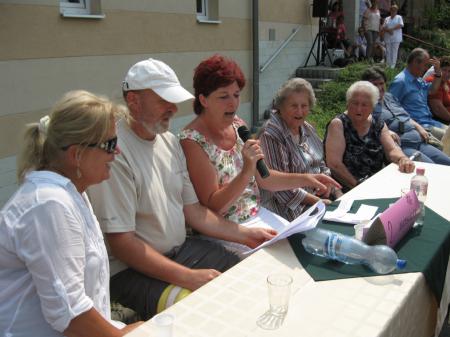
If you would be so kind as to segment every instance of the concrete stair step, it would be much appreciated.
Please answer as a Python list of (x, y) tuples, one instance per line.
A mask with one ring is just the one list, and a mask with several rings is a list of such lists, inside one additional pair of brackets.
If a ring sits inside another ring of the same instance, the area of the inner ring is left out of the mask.
[(319, 88), (321, 84), (332, 81), (332, 79), (326, 78), (308, 78), (302, 77), (306, 80), (311, 83), (312, 87), (315, 89)]
[(337, 79), (340, 71), (341, 71), (341, 68), (337, 68), (321, 66), (316, 66), (318, 67), (305, 67), (307, 68), (301, 67), (297, 68), (295, 74), (297, 77), (315, 79), (313, 78), (333, 79)]

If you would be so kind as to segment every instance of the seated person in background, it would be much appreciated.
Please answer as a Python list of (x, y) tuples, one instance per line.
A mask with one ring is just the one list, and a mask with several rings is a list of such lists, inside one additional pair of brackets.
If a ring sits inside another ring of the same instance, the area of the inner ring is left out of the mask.
[(369, 81), (379, 89), (380, 97), (379, 101), (375, 107), (372, 114), (374, 118), (379, 118), (384, 121), (390, 130), (400, 137), (400, 144), (403, 151), (408, 157), (419, 151), (421, 155), (417, 160), (424, 162), (446, 165), (450, 165), (450, 157), (432, 145), (427, 144), (428, 136), (428, 132), (419, 124), (412, 119), (399, 103), (397, 99), (390, 93), (385, 92), (386, 75), (382, 69), (378, 67), (373, 67), (366, 70), (362, 76), (362, 80)]
[(385, 44), (382, 37), (380, 36), (378, 36), (375, 41), (374, 44), (373, 57), (375, 62), (383, 63), (385, 62), (386, 48)]
[[(430, 57), (427, 51), (421, 48), (416, 48), (408, 55), (406, 68), (396, 76), (390, 85), (389, 92), (396, 97), (402, 106), (409, 114), (413, 119), (440, 140), (448, 127), (439, 122), (434, 120), (430, 109), (428, 105), (428, 95), (436, 93), (441, 83), (441, 73), (439, 60)], [(436, 75), (432, 83), (427, 83), (421, 78), (428, 68), (430, 64), (434, 66), (434, 71)]]
[(365, 32), (363, 27), (359, 27), (358, 30), (358, 34), (355, 39), (354, 48), (354, 53), (355, 57), (359, 60), (362, 60), (366, 58), (367, 42), (365, 35)]
[(237, 256), (225, 250), (221, 245), (195, 237), (186, 238), (186, 225), (213, 237), (237, 242), (254, 247), (273, 237), (273, 231), (256, 228), (245, 228), (226, 220), (199, 204), (187, 172), (185, 158), (177, 138), (168, 131), (170, 120), (177, 111), (176, 104), (191, 99), (192, 95), (181, 86), (173, 70), (161, 61), (149, 59), (137, 63), (130, 68), (123, 83), (123, 95), (131, 116), (118, 122), (118, 137), (122, 155), (111, 166), (111, 180), (89, 188), (89, 194), (110, 248), (111, 278), (111, 295), (112, 299), (134, 310), (144, 319), (148, 319), (157, 312), (157, 305), (161, 309), (162, 293), (173, 288), (170, 284), (177, 286), (173, 294), (181, 287), (194, 291), (240, 261)]
[(400, 171), (409, 173), (414, 170), (414, 164), (401, 150), (394, 142), (385, 123), (381, 120), (373, 117), (372, 112), (379, 99), (379, 91), (374, 85), (366, 81), (359, 81), (352, 84), (346, 92), (347, 111), (333, 119), (327, 126), (324, 143), (325, 147), (325, 160), (334, 177), (348, 190), (354, 187), (367, 178), (376, 173), (383, 168), (386, 156), (387, 160), (398, 164)]
[(337, 27), (336, 44), (336, 48), (344, 50), (344, 54), (346, 58), (350, 57), (352, 53), (352, 49), (350, 41), (346, 38), (346, 28), (344, 22), (344, 16), (342, 15), (337, 18)]
[[(274, 111), (262, 130), (260, 137), (261, 147), (265, 156), (265, 160), (269, 168), (282, 172), (297, 173), (322, 173), (328, 175), (332, 175), (323, 159), (323, 145), (313, 126), (305, 121), (316, 100), (311, 84), (302, 78), (292, 78), (283, 84), (274, 98)], [(336, 197), (329, 194), (336, 191), (332, 187), (326, 194), (319, 197), (315, 195), (314, 190), (310, 188), (297, 188), (284, 191), (272, 192), (262, 189), (262, 205), (274, 212), (291, 221), (301, 214), (305, 206), (313, 204), (322, 198)]]
[[(441, 82), (439, 87), (437, 91), (433, 94), (430, 93), (428, 97), (428, 103), (434, 118), (448, 125), (450, 122), (450, 56), (445, 56), (440, 60), (441, 78)], [(425, 78), (425, 82), (431, 83), (434, 81), (436, 74), (431, 74)]]
[(139, 324), (134, 324), (124, 328), (124, 323), (111, 321), (108, 257), (99, 225), (85, 192), (87, 187), (109, 178), (109, 165), (120, 151), (116, 146), (117, 142), (115, 123), (116, 107), (108, 100), (84, 91), (73, 91), (66, 94), (54, 107), (51, 115), (41, 118), (40, 123), (29, 124), (25, 133), (17, 168), (19, 189), (4, 206), (0, 215), (0, 336), (54, 337), (59, 336), (123, 336)]
[(311, 174), (287, 173), (271, 170), (269, 177), (262, 179), (256, 169), (256, 162), (264, 157), (258, 140), (249, 139), (244, 143), (237, 133), (237, 129), (244, 122), (236, 116), (239, 105), (241, 91), (245, 84), (245, 78), (239, 66), (232, 60), (219, 55), (214, 55), (200, 63), (195, 70), (193, 84), (195, 92), (194, 110), (197, 116), (180, 134), (181, 144), (185, 153), (190, 176), (201, 203), (222, 214), (227, 218), (242, 223), (256, 215), (260, 208), (260, 197), (258, 187), (271, 191), (288, 190), (306, 186), (318, 189), (319, 194), (325, 193), (328, 189), (326, 185), (340, 186), (325, 174)]
[(450, 132), (446, 132), (443, 137), (442, 139), (442, 143), (443, 147), (442, 151), (449, 156), (450, 156)]

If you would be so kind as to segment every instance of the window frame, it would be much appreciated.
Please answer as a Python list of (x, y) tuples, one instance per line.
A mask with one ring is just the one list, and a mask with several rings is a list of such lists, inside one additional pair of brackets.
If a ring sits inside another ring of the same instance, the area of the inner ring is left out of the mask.
[(65, 14), (63, 13), (74, 14), (83, 14), (85, 15), (90, 14), (89, 7), (88, 5), (90, 5), (90, 0), (81, 0), (77, 3), (69, 2), (69, 0), (59, 0), (60, 6), (60, 11), (63, 16)]
[(197, 18), (203, 20), (208, 20), (208, 1), (206, 0), (197, 0), (197, 2), (199, 1), (201, 5), (201, 11), (198, 11), (198, 7), (197, 10)]
[[(197, 21), (198, 23), (217, 24), (222, 23), (219, 19), (219, 0), (197, 0), (196, 7), (196, 15)], [(201, 11), (198, 11), (198, 4), (201, 4)]]
[(60, 14), (65, 18), (75, 18), (98, 19), (102, 19), (106, 17), (101, 11), (101, 0), (81, 0), (77, 3), (71, 2), (68, 0), (59, 0), (60, 8)]

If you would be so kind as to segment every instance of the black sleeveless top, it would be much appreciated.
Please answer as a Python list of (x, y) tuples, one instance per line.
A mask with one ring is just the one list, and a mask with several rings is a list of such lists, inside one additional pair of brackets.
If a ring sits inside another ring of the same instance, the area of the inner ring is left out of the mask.
[[(384, 151), (381, 142), (381, 134), (384, 124), (382, 120), (373, 117), (367, 134), (362, 137), (360, 137), (354, 128), (350, 119), (346, 114), (342, 114), (336, 117), (343, 122), (343, 128), (346, 145), (345, 151), (343, 157), (343, 162), (344, 164), (350, 172), (357, 180), (368, 177), (376, 173), (384, 167)], [(327, 136), (328, 124), (324, 139), (324, 145)]]

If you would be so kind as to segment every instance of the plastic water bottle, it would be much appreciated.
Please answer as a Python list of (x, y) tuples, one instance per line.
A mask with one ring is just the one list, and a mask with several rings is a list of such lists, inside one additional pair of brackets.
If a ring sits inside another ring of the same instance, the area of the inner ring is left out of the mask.
[(347, 264), (362, 264), (366, 265), (375, 272), (381, 274), (386, 274), (396, 269), (403, 269), (406, 265), (406, 261), (398, 258), (394, 250), (385, 245), (370, 246), (361, 241), (349, 236), (318, 228), (303, 232), (307, 236), (302, 240), (302, 244), (307, 252), (312, 254), (330, 259), (337, 260)]
[(420, 213), (416, 221), (416, 225), (421, 226), (423, 225), (425, 214), (425, 208), (424, 204), (426, 200), (428, 187), (428, 179), (424, 176), (425, 170), (424, 168), (416, 168), (416, 175), (412, 177), (410, 185), (410, 189), (415, 191), (417, 197), (420, 204), (420, 208), (419, 209)]

